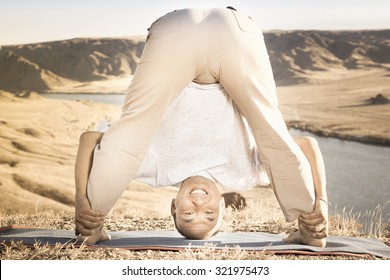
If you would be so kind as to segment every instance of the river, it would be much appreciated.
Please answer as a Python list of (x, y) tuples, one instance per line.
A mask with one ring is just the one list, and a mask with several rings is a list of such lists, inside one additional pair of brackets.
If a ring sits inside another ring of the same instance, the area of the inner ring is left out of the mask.
[[(323, 154), (326, 170), (328, 197), (331, 204), (329, 209), (331, 214), (343, 211), (355, 213), (359, 212), (364, 216), (369, 211), (368, 215), (376, 214), (380, 214), (383, 219), (387, 220), (390, 216), (390, 147), (377, 146), (317, 136), (307, 132), (296, 130), (291, 130), (292, 136), (303, 135), (307, 135), (315, 137), (318, 140), (320, 148)], [(117, 105), (121, 105), (124, 99), (124, 95), (73, 94), (45, 94), (44, 96), (49, 98), (64, 99), (89, 99), (95, 102), (102, 102)]]

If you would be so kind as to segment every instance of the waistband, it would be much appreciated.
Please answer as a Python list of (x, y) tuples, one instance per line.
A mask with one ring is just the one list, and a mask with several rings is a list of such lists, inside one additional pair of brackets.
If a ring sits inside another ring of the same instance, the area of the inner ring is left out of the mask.
[(207, 84), (201, 84), (193, 82), (192, 82), (187, 86), (190, 88), (194, 88), (202, 90), (211, 90), (213, 89), (224, 90), (223, 86), (219, 83)]

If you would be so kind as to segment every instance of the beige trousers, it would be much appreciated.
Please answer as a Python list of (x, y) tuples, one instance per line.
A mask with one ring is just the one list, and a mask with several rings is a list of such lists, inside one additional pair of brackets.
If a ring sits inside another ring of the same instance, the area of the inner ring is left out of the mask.
[(146, 44), (126, 97), (121, 118), (111, 126), (102, 139), (100, 146), (95, 149), (93, 166), (90, 174), (87, 192), (92, 208), (108, 213), (137, 172), (167, 108), (175, 97), (192, 81), (203, 84), (221, 83), (247, 120), (259, 148), (261, 159), (269, 176), (279, 202), (287, 221), (295, 220), (302, 212), (312, 211), (314, 203), (314, 188), (309, 164), (304, 155), (289, 134), (279, 110), (272, 70), (263, 37), (256, 25), (248, 16), (230, 9), (185, 9), (172, 12), (156, 20), (151, 26)]

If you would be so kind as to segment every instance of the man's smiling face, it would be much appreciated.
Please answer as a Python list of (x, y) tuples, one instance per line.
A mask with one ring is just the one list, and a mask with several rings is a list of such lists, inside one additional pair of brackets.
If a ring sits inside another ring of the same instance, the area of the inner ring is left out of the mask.
[(190, 239), (206, 239), (215, 234), (218, 230), (222, 222), (222, 217), (225, 207), (224, 200), (219, 191), (215, 183), (205, 177), (199, 176), (195, 176), (187, 179), (182, 183), (176, 198), (172, 202), (171, 212), (174, 217), (176, 227), (181, 234)]

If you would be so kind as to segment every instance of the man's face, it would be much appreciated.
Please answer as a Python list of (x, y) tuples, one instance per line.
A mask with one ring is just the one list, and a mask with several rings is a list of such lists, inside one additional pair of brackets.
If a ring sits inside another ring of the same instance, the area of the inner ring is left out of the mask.
[(187, 237), (195, 239), (206, 239), (215, 233), (219, 228), (221, 224), (223, 211), (225, 207), (223, 199), (215, 183), (205, 177), (195, 176), (196, 177), (191, 177), (183, 181), (175, 200), (172, 201), (172, 214), (176, 216), (176, 225), (179, 231), (183, 233)]

